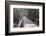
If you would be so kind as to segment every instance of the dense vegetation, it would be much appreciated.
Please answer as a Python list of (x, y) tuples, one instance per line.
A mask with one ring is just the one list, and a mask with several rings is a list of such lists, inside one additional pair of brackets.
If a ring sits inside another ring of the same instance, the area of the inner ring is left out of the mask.
[(19, 18), (25, 16), (26, 16), (34, 22), (39, 25), (39, 9), (21, 9), (23, 8), (19, 9), (21, 8), (15, 8), (17, 9), (14, 8), (13, 10), (14, 14), (13, 12), (14, 16), (13, 19), (14, 17), (14, 22), (16, 23), (17, 22), (18, 23), (19, 22)]
[(28, 16), (32, 17), (33, 18), (39, 19), (39, 10), (37, 9), (28, 9)]
[(39, 9), (28, 9), (28, 18), (30, 19), (38, 25), (39, 25)]

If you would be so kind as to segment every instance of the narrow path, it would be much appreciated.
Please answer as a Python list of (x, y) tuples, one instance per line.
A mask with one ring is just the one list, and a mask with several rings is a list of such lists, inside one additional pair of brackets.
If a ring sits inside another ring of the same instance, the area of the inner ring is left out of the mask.
[[(22, 21), (19, 21), (18, 25), (15, 26), (20, 27), (21, 25), (28, 28), (29, 27), (36, 27), (38, 26), (34, 24), (32, 20), (28, 19), (25, 15), (21, 20)], [(21, 24), (23, 20), (24, 24)]]
[(29, 19), (25, 16), (23, 18), (24, 23), (24, 27), (36, 27), (36, 26), (33, 22), (33, 21)]
[(33, 21), (29, 19), (25, 16), (23, 17), (24, 23), (25, 24), (33, 24)]

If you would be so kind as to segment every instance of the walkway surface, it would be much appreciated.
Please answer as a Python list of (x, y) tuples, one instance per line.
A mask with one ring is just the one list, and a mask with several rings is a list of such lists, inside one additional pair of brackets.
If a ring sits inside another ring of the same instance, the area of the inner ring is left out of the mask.
[[(18, 27), (20, 27), (20, 25), (24, 26), (23, 25), (25, 26), (23, 27), (28, 27), (26, 28), (31, 27), (37, 27), (37, 25), (33, 23), (33, 21), (29, 19), (25, 16), (24, 15), (22, 19), (21, 20), (21, 22), (20, 20), (17, 26)], [(21, 25), (22, 21), (23, 19), (24, 24), (22, 24)]]
[(34, 24), (32, 20), (28, 19), (25, 15), (23, 18), (24, 22), (24, 27), (35, 27), (38, 26)]

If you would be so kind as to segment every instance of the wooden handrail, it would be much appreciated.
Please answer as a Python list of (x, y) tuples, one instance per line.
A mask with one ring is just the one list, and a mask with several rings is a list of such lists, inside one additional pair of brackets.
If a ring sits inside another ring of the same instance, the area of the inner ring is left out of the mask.
[(28, 17), (38, 20), (36, 21), (38, 21), (40, 20), (29, 16)]

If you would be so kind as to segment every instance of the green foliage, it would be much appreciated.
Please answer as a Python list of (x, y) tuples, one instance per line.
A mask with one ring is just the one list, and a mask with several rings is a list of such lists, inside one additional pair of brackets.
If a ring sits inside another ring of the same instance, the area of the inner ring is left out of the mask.
[(20, 18), (19, 13), (19, 11), (14, 8), (13, 11), (13, 13), (14, 17), (13, 15), (14, 21), (14, 22), (18, 22), (19, 18)]
[(14, 8), (13, 11), (14, 18), (14, 22), (18, 22), (19, 18), (25, 16), (26, 16), (30, 19), (38, 23), (39, 23), (38, 19), (39, 21), (39, 9), (30, 9), (18, 8)]
[(28, 16), (32, 17), (33, 18), (39, 19), (39, 10), (37, 9), (28, 9)]
[(32, 20), (35, 24), (39, 25), (39, 9), (28, 9), (28, 18)]

